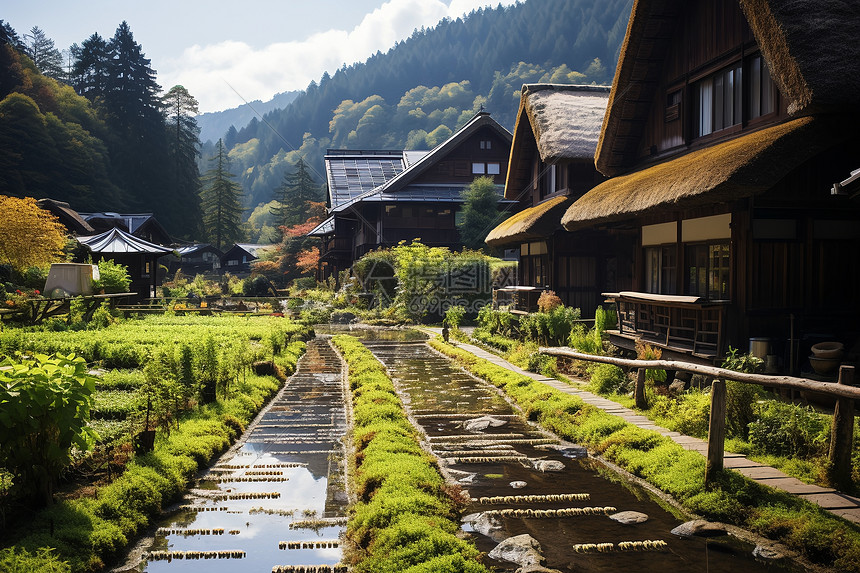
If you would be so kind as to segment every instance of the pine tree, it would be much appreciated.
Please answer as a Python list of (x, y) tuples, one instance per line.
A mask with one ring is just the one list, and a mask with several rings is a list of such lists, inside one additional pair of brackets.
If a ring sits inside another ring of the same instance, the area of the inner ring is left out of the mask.
[(186, 223), (183, 227), (183, 233), (188, 238), (196, 236), (200, 230), (201, 211), (200, 204), (200, 175), (197, 165), (199, 128), (195, 116), (198, 112), (198, 102), (187, 90), (184, 86), (178, 85), (170, 89), (162, 100), (166, 114), (168, 146), (171, 162), (170, 186), (172, 191), (171, 196), (171, 209), (182, 214)]
[(83, 41), (81, 45), (73, 44), (70, 50), (74, 59), (71, 71), (71, 82), (78, 94), (86, 97), (91, 101), (98, 101), (103, 98), (107, 90), (111, 57), (108, 42), (98, 34), (94, 32), (90, 37)]
[(229, 172), (228, 155), (220, 138), (217, 144), (217, 154), (209, 160), (214, 166), (203, 176), (202, 204), (204, 229), (211, 242), (220, 249), (225, 245), (240, 239), (242, 234), (241, 229), (241, 218), (242, 214), (241, 199), (241, 187), (232, 179), (236, 176)]
[(301, 157), (296, 163), (295, 171), (285, 173), (284, 178), (280, 186), (275, 189), (273, 197), (278, 204), (270, 211), (275, 217), (276, 221), (279, 226), (289, 227), (297, 224), (307, 219), (309, 201), (321, 201), (321, 188), (314, 180), (308, 167)]
[(49, 77), (59, 80), (66, 80), (66, 75), (62, 66), (62, 55), (55, 47), (54, 41), (46, 36), (46, 34), (38, 26), (34, 26), (28, 34), (24, 34), (24, 46), (26, 55), (31, 58), (40, 72)]

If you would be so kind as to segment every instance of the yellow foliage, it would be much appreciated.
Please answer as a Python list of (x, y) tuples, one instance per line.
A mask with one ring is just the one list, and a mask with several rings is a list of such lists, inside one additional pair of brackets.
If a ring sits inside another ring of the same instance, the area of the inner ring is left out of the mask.
[(34, 198), (17, 198), (0, 195), (0, 264), (7, 263), (20, 272), (35, 266), (44, 266), (59, 258), (65, 245), (65, 229), (55, 216), (49, 212), (38, 207)]

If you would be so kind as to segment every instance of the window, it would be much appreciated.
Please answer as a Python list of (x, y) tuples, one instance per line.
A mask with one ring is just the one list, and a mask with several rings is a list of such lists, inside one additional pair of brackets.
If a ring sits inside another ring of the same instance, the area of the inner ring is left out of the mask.
[(496, 175), (500, 174), (500, 164), (498, 163), (488, 163), (487, 166), (487, 174), (490, 175)]
[(776, 110), (776, 91), (767, 66), (761, 56), (755, 56), (750, 63), (750, 80), (749, 103), (749, 118), (752, 119), (766, 115)]
[(485, 172), (485, 165), (482, 163), (472, 163), (472, 174), (475, 175), (483, 175)]
[(666, 245), (664, 246), (646, 247), (645, 252), (646, 280), (645, 291), (656, 294), (677, 294), (677, 276), (676, 245)]
[(685, 250), (685, 283), (686, 294), (709, 300), (729, 300), (729, 243), (713, 243), (707, 244), (686, 245)]
[(696, 138), (742, 123), (742, 108), (741, 104), (742, 88), (742, 65), (738, 63), (698, 82), (693, 85), (693, 93), (696, 100), (696, 107), (697, 113), (694, 119), (694, 134)]
[(480, 143), (480, 149), (485, 150), (489, 150), (492, 148), (492, 144), (491, 140), (481, 140)]
[(539, 184), (539, 194), (541, 199), (553, 193), (557, 190), (557, 170), (555, 165), (547, 165), (540, 163), (542, 170), (540, 175)]

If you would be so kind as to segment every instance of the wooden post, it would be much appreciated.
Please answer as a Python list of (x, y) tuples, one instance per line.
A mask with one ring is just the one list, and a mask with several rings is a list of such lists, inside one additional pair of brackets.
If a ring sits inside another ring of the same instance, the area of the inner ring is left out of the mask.
[(726, 429), (726, 385), (724, 380), (714, 378), (711, 388), (711, 402), (708, 439), (707, 461), (705, 479), (705, 485), (706, 489), (712, 484), (718, 473), (723, 470), (724, 444)]
[[(852, 471), (851, 464), (854, 421), (854, 403), (853, 399), (838, 397), (835, 405), (831, 428), (828, 476), (831, 485), (842, 491), (848, 491), (852, 483), (851, 475)], [(855, 370), (854, 366), (842, 365), (840, 369), (837, 383), (843, 385), (853, 385)]]
[(643, 410), (648, 408), (647, 398), (645, 393), (646, 379), (646, 369), (640, 367), (637, 371), (637, 377), (634, 390), (634, 399), (635, 407)]

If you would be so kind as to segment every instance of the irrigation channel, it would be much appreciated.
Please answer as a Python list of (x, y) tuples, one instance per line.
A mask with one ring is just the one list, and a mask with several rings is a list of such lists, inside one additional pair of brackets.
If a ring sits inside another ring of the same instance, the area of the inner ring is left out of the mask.
[[(446, 478), (462, 487), (471, 499), (462, 529), (486, 555), (485, 564), (499, 571), (516, 571), (520, 566), (498, 555), (496, 548), (527, 533), (538, 542), (546, 567), (563, 572), (628, 571), (738, 573), (801, 571), (785, 563), (755, 558), (753, 546), (727, 535), (707, 538), (672, 534), (683, 521), (656, 495), (616, 472), (577, 445), (565, 442), (533, 425), (494, 387), (471, 376), (424, 343), (425, 335), (413, 330), (383, 329), (347, 329), (337, 326), (317, 328), (317, 333), (348, 333), (358, 336), (388, 369), (412, 420), (424, 434), (426, 446), (437, 456)], [(201, 478), (178, 510), (166, 516), (154, 536), (141, 544), (127, 564), (113, 572), (299, 572), (302, 565), (336, 565), (342, 556), (338, 541), (346, 522), (347, 497), (344, 485), (345, 386), (338, 357), (323, 335), (309, 342), (307, 352), (300, 360), (296, 373), (240, 439)], [(619, 514), (631, 522), (622, 524)]]
[(589, 456), (584, 448), (564, 442), (528, 422), (496, 388), (468, 374), (422, 342), (365, 340), (365, 344), (387, 367), (413, 420), (424, 433), (427, 442), (449, 479), (457, 481), (472, 499), (463, 526), (481, 551), (488, 554), (484, 564), (511, 572), (521, 566), (500, 558), (495, 550), (501, 541), (527, 533), (539, 543), (546, 567), (565, 572), (633, 571), (734, 573), (786, 571), (788, 566), (755, 558), (754, 547), (728, 535), (708, 538), (679, 536), (670, 532), (685, 521), (670, 513), (658, 497)]
[(345, 528), (347, 499), (345, 490), (343, 437), (347, 429), (344, 388), (339, 358), (324, 337), (308, 342), (307, 352), (300, 360), (296, 372), (281, 391), (249, 426), (242, 438), (200, 478), (176, 512), (172, 512), (159, 526), (154, 537), (144, 541), (127, 565), (115, 571), (158, 573), (206, 572), (211, 573), (301, 571), (300, 565), (336, 565), (340, 560), (339, 536)]

